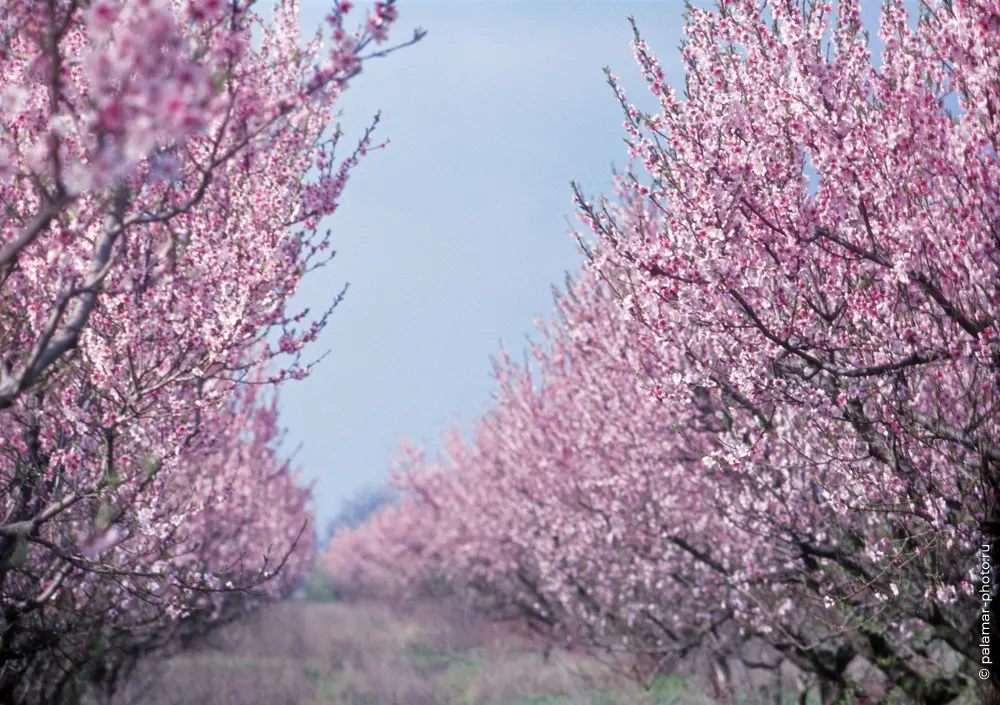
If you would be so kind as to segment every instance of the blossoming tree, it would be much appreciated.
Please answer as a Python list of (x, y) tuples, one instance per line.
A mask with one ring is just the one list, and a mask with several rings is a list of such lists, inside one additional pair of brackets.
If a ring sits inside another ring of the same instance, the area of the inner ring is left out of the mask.
[[(4, 3), (0, 18), (0, 432), (0, 691), (13, 699), (45, 651), (102, 635), (101, 611), (128, 591), (152, 598), (155, 620), (181, 618), (197, 593), (253, 589), (282, 565), (297, 565), (304, 497), (289, 482), (269, 479), (281, 466), (256, 455), (270, 441), (262, 429), (235, 447), (224, 446), (236, 420), (267, 426), (240, 386), (305, 377), (312, 362), (301, 357), (331, 312), (290, 311), (288, 303), (304, 275), (329, 260), (329, 233), (319, 232), (320, 219), (334, 212), (352, 168), (374, 144), (370, 128), (346, 159), (335, 154), (343, 135), (328, 129), (336, 103), (365, 60), (391, 52), (382, 46), (398, 13), (392, 2), (377, 2), (357, 32), (348, 27), (349, 2), (335, 2), (328, 18), (329, 32), (302, 43), (296, 2), (280, 2), (270, 23), (255, 12), (251, 2), (55, 0)], [(233, 500), (254, 495), (269, 503), (249, 518), (222, 499), (210, 500), (213, 480), (197, 477), (202, 463), (216, 463)], [(229, 467), (238, 456), (248, 463), (243, 472)], [(245, 410), (232, 411), (234, 395), (244, 398)], [(195, 525), (209, 532), (195, 543)], [(171, 586), (163, 582), (163, 570), (173, 571)], [(170, 557), (169, 568), (151, 567)]]
[[(201, 437), (206, 439), (197, 452), (185, 452), (180, 466), (151, 480), (147, 490), (135, 496), (105, 496), (101, 505), (63, 517), (63, 535), (72, 533), (73, 522), (88, 530), (96, 521), (98, 534), (80, 545), (82, 557), (52, 561), (52, 552), (30, 546), (7, 587), (8, 601), (21, 600), (23, 607), (11, 639), (5, 667), (6, 696), (33, 702), (72, 702), (92, 686), (113, 693), (121, 676), (145, 653), (173, 649), (275, 597), (288, 596), (307, 574), (313, 556), (313, 535), (308, 531), (310, 491), (279, 457), (276, 398), (263, 402), (256, 386), (244, 386), (233, 404), (216, 416)], [(38, 574), (63, 576), (44, 603), (36, 598)]]
[[(892, 602), (968, 657), (975, 651), (970, 625), (975, 551), (997, 537), (996, 301), (998, 200), (996, 59), (1000, 45), (1000, 10), (995, 3), (969, 0), (925, 4), (916, 24), (897, 0), (884, 3), (879, 34), (885, 48), (878, 67), (872, 61), (857, 2), (774, 3), (769, 6), (737, 0), (690, 11), (682, 56), (687, 72), (683, 97), (667, 85), (659, 60), (637, 34), (634, 48), (644, 75), (662, 110), (648, 115), (629, 104), (614, 75), (608, 77), (625, 111), (631, 158), (640, 160), (644, 173), (631, 172), (617, 180), (618, 201), (593, 204), (576, 190), (581, 215), (598, 239), (592, 265), (597, 274), (622, 281), (622, 306), (644, 329), (644, 346), (685, 355), (691, 367), (683, 382), (735, 397), (770, 430), (783, 449), (826, 473), (811, 503), (881, 528), (875, 535), (852, 528), (856, 540), (838, 544), (830, 539), (802, 546), (807, 562), (824, 556), (845, 571), (840, 588), (828, 587), (827, 602), (847, 604), (881, 577), (921, 566), (911, 595)], [(760, 472), (760, 454), (747, 447), (722, 458), (727, 467), (750, 476)], [(885, 647), (876, 634), (866, 633), (869, 654)], [(875, 559), (876, 568), (850, 553)]]

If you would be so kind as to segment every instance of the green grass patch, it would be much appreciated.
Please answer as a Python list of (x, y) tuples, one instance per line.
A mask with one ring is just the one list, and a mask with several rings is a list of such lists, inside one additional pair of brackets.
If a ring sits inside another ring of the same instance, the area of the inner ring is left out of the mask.
[(313, 700), (302, 705), (325, 705), (332, 702), (337, 702), (347, 685), (345, 677), (342, 673), (338, 673), (323, 677), (317, 680), (316, 687), (315, 696)]
[(339, 597), (338, 591), (325, 572), (314, 566), (304, 585), (305, 598), (310, 602), (319, 603), (336, 601)]
[(528, 696), (509, 703), (509, 705), (574, 705), (572, 700), (569, 696), (558, 694), (550, 695)]
[(409, 649), (408, 660), (414, 669), (424, 675), (431, 675), (448, 671), (453, 660), (452, 656), (448, 651), (430, 648), (423, 646), (414, 646)]

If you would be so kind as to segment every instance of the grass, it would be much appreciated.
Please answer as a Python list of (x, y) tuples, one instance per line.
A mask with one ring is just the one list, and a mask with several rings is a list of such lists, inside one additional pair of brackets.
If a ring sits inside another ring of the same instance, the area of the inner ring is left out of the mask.
[(554, 650), (546, 661), (537, 645), (499, 627), (485, 623), (443, 605), (426, 603), (405, 608), (372, 601), (323, 603), (288, 602), (242, 623), (222, 630), (196, 650), (166, 660), (144, 663), (116, 699), (116, 705), (437, 705), (700, 705), (708, 702), (680, 677), (659, 678), (648, 693), (629, 685), (601, 664), (581, 655)]

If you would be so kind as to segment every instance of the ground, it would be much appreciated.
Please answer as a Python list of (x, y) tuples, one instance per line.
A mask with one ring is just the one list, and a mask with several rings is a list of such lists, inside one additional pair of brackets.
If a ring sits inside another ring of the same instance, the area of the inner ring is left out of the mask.
[(657, 679), (649, 693), (627, 684), (608, 667), (581, 654), (553, 651), (547, 662), (538, 644), (442, 605), (425, 603), (403, 607), (370, 601), (324, 603), (292, 602), (279, 605), (256, 617), (224, 629), (195, 650), (164, 661), (146, 663), (115, 701), (117, 705), (694, 705), (710, 703), (679, 677)]

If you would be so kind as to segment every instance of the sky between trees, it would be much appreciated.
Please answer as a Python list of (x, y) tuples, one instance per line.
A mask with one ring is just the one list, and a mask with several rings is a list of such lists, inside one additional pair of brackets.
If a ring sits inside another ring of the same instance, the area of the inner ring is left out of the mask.
[[(282, 388), (281, 420), (289, 429), (288, 450), (303, 444), (296, 457), (307, 478), (316, 478), (315, 500), (321, 528), (358, 489), (381, 482), (403, 436), (438, 447), (438, 431), (457, 422), (466, 428), (491, 399), (490, 356), (499, 353), (501, 339), (516, 352), (533, 329), (533, 318), (552, 313), (551, 287), (581, 265), (576, 245), (568, 233), (567, 218), (576, 226), (569, 180), (577, 180), (589, 194), (608, 193), (612, 166), (624, 167), (620, 110), (600, 70), (609, 64), (639, 106), (650, 100), (629, 47), (632, 36), (627, 18), (634, 15), (648, 43), (660, 51), (669, 82), (677, 87), (682, 79), (675, 52), (681, 38), (683, 2), (674, 0), (648, 2), (407, 0), (399, 2), (399, 32), (421, 25), (430, 32), (422, 42), (384, 61), (371, 62), (341, 102), (346, 135), (353, 139), (380, 108), (379, 139), (391, 139), (388, 149), (371, 154), (360, 164), (336, 214), (327, 220), (338, 256), (322, 275), (305, 282), (298, 300), (319, 309), (349, 281), (349, 293), (314, 350), (332, 352), (306, 381)], [(314, 26), (321, 19), (325, 3), (302, 2), (303, 27)], [(874, 29), (880, 3), (868, 2), (863, 11), (865, 24)]]

